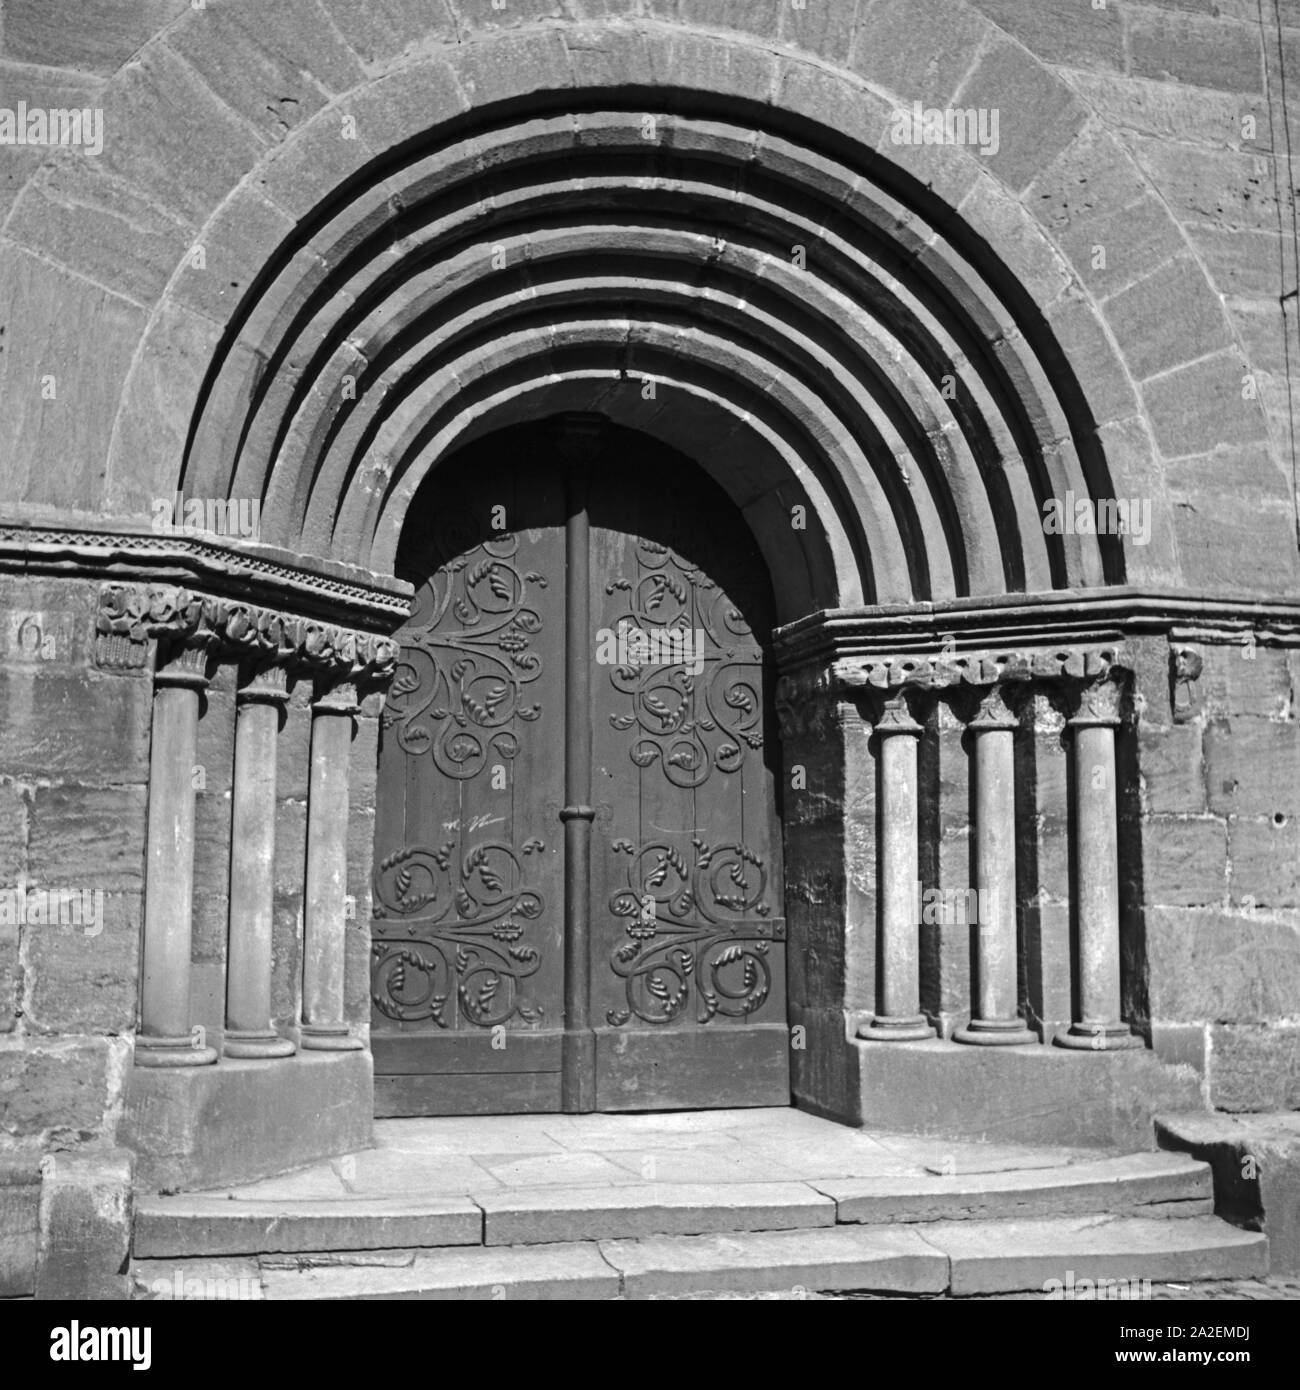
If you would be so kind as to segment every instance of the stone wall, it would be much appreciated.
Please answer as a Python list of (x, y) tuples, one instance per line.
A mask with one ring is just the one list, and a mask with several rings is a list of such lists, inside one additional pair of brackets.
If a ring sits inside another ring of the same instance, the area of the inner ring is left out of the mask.
[[(984, 241), (980, 270), (1055, 346), (1043, 359), (1077, 379), (1071, 417), (1093, 421), (1119, 495), (1152, 499), (1150, 546), (1126, 546), (1128, 580), (1191, 597), (1300, 598), (1293, 477), (1300, 378), (1295, 228), (1300, 122), (1300, 7), (1292, 0), (1107, 0), (760, 0), (446, 0), (277, 0), (272, 18), (262, 0), (4, 0), (0, 5), (0, 106), (103, 107), (112, 142), (101, 159), (6, 145), (0, 151), (0, 493), (5, 508), (70, 524), (146, 528), (149, 498), (171, 492), (208, 368), (246, 288), (312, 207), (379, 154), (476, 105), (547, 91), (662, 86), (777, 106), (877, 151), (874, 165), (924, 199), (931, 218)], [(1232, 1111), (1300, 1106), (1300, 932), (1295, 638), (1245, 614), (1238, 635), (1186, 636), (1203, 669), (1169, 700), (1167, 634), (1138, 641), (1141, 716), (1124, 775), (1130, 1011), (1151, 1026), (1160, 1057), (1198, 1068), (1207, 1102)], [(9, 1147), (112, 1142), (135, 1018), (151, 694), (147, 671), (106, 675), (90, 662), (96, 587), (88, 578), (24, 575), (21, 559), (1, 574), (0, 882), (103, 889), (105, 930), (92, 937), (45, 926), (0, 925), (0, 1137)], [(810, 1098), (856, 1093), (846, 1029), (874, 1003), (874, 766), (844, 732), (786, 749), (810, 770), (809, 793), (786, 798), (791, 918), (807, 948), (791, 966), (795, 1022), (808, 1026), (812, 1051), (796, 1059), (796, 1089)], [(1025, 996), (1046, 1027), (1070, 1017), (1059, 964), (1069, 947), (1066, 799), (1058, 717), (1044, 704), (1018, 754), (1035, 798), (1022, 812), (1021, 851), (1050, 890), (1027, 908)], [(210, 689), (200, 731), (194, 958), (197, 1019), (220, 1040), (234, 686), (228, 667)], [(298, 685), (280, 739), (273, 1018), (285, 1030), (298, 1022), (309, 691)], [(376, 726), (368, 703), (353, 742), (348, 1019), (363, 1028)], [(964, 882), (970, 818), (959, 729), (939, 709), (928, 815), (937, 881)], [(890, 144), (889, 113), (912, 103), (999, 108), (1003, 143), (995, 156)], [(968, 984), (961, 940), (932, 935), (936, 1014), (958, 1016)], [(272, 302), (231, 351), (254, 381), (262, 335), (288, 311)], [(1015, 335), (991, 320), (988, 340), (1002, 352)], [(343, 117), (359, 120), (361, 141), (337, 138)], [(184, 265), (196, 244), (209, 253), (203, 274)], [(228, 460), (203, 458), (200, 477), (216, 478)], [(1073, 468), (1075, 444), (1062, 436), (1052, 447)], [(221, 406), (240, 420), (246, 401), (232, 394)]]

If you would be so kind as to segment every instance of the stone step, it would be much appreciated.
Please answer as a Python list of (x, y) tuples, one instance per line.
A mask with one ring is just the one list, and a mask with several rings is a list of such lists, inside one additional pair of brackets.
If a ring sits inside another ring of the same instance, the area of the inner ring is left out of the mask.
[(1050, 1169), (1018, 1169), (979, 1174), (898, 1176), (813, 1181), (812, 1186), (835, 1201), (838, 1222), (881, 1223), (1050, 1217), (1085, 1213), (1189, 1217), (1213, 1214), (1213, 1175), (1208, 1165), (1174, 1153), (1154, 1152), (1117, 1156)]
[(1031, 1221), (961, 1221), (879, 1226), (846, 1225), (792, 1230), (489, 1247), (473, 1247), (328, 1255), (264, 1256), (257, 1260), (136, 1260), (132, 1270), (138, 1296), (224, 1297), (338, 1300), (405, 1299), (641, 1299), (699, 1294), (856, 1290), (888, 1294), (969, 1296), (1030, 1290), (1060, 1297), (1089, 1297), (1099, 1280), (1114, 1281), (1112, 1287), (1140, 1297), (1142, 1280), (1187, 1282), (1262, 1276), (1268, 1269), (1267, 1239), (1208, 1216), (1178, 1220), (1090, 1216)]
[(467, 1197), (421, 1199), (391, 1198), (296, 1200), (234, 1200), (223, 1196), (184, 1194), (169, 1197), (147, 1196), (137, 1197), (133, 1233), (133, 1253), (140, 1259), (176, 1257), (273, 1254), (339, 1250), (357, 1251), (411, 1247), (440, 1247), (482, 1244), (483, 1212)]
[(922, 1173), (889, 1177), (760, 1183), (675, 1183), (518, 1188), (451, 1198), (350, 1197), (345, 1199), (263, 1200), (200, 1194), (138, 1198), (133, 1251), (141, 1259), (420, 1248), (478, 1245), (499, 1246), (828, 1227), (837, 1223), (880, 1224), (1066, 1215), (1078, 1213), (1197, 1216), (1213, 1210), (1209, 1167), (1183, 1154), (1146, 1153), (1040, 1169), (965, 1173), (950, 1177)]

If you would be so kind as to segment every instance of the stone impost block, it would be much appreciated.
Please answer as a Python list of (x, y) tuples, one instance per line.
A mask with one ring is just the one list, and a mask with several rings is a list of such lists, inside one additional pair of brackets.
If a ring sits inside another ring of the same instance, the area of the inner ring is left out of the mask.
[(37, 1299), (115, 1300), (130, 1297), (127, 1273), (132, 1215), (132, 1155), (121, 1149), (48, 1154), (41, 1162), (42, 1180), (39, 1213), (39, 1249), (35, 1290)]
[(30, 1296), (35, 1288), (39, 1222), (40, 1174), (37, 1154), (32, 1152), (0, 1157), (0, 1299)]
[(374, 1109), (371, 1054), (356, 1052), (301, 1054), (272, 1062), (223, 1060), (217, 1066), (169, 1069), (133, 1068), (120, 1133), (121, 1142), (137, 1152), (140, 1185), (152, 1189), (196, 1189), (254, 1181), (326, 1158), (369, 1147)]
[(866, 1042), (858, 1044), (863, 1125), (885, 1130), (1004, 1141), (1121, 1148), (1136, 1151), (1154, 1148), (1152, 1115), (1179, 1096), (1178, 1106), (1190, 1108), (1200, 1103), (1199, 1080), (1190, 1067), (1167, 1067), (1146, 1051), (1077, 1052), (1038, 1045), (1002, 1048), (977, 1048), (937, 1040), (880, 1047)]

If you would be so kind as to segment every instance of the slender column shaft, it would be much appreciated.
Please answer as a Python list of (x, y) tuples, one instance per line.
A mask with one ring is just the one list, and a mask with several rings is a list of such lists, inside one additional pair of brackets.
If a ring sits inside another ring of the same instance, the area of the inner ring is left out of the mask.
[(304, 917), (302, 1047), (309, 1050), (354, 1050), (363, 1044), (350, 1034), (344, 1018), (345, 951), (347, 866), (346, 858), (349, 809), (348, 772), (353, 716), (356, 712), (355, 687), (343, 681), (313, 702), (311, 740)]
[(228, 1056), (243, 1058), (271, 1058), (292, 1055), (294, 1043), (278, 1036), (271, 1025), (271, 978), (276, 799), (276, 754), (280, 709), (286, 699), (286, 676), (283, 666), (254, 673), (239, 692), (236, 724), (229, 903), (230, 907), (227, 970), (227, 1025), (223, 1049)]
[(933, 1037), (934, 1032), (920, 1011), (919, 956), (916, 885), (919, 871), (917, 741), (922, 728), (912, 719), (903, 695), (890, 699), (877, 726), (881, 763), (878, 828), (881, 844), (881, 881), (879, 887), (881, 913), (878, 996), (881, 1009), (872, 1022), (859, 1027), (858, 1036), (875, 1040), (915, 1040)]
[(567, 485), (566, 559), (566, 715), (565, 805), (561, 812), (565, 837), (565, 1031), (562, 1044), (561, 1104), (566, 1113), (584, 1113), (595, 1109), (595, 1038), (590, 1026), (590, 925), (589, 921), (590, 843), (594, 810), (591, 806), (591, 738), (590, 675), (593, 654), (589, 588), (590, 544), (584, 468), (571, 467)]
[(156, 673), (152, 720), (140, 1029), (136, 1040), (135, 1063), (142, 1066), (169, 1067), (204, 1065), (217, 1061), (214, 1049), (196, 1045), (192, 1029), (190, 996), (195, 805), (193, 780), (201, 692), (206, 686), (207, 648), (195, 645), (175, 651)]
[(956, 1041), (985, 1045), (1012, 1045), (1038, 1042), (1018, 1015), (1016, 895), (1014, 730), (1017, 724), (998, 687), (993, 687), (981, 702), (979, 713), (973, 721), (975, 796), (975, 887), (978, 906), (975, 971), (977, 1011), (968, 1026), (953, 1033)]
[(1055, 1040), (1061, 1046), (1102, 1051), (1142, 1045), (1121, 1019), (1118, 830), (1115, 729), (1119, 724), (1117, 691), (1111, 682), (1103, 682), (1085, 689), (1078, 712), (1072, 718), (1074, 767), (1078, 960), (1077, 993), (1079, 1016), (1067, 1032), (1058, 1034)]

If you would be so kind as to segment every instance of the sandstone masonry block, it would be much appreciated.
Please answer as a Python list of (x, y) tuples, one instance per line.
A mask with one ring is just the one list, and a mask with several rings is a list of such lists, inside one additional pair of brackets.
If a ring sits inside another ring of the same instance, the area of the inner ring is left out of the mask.
[(1300, 728), (1293, 722), (1279, 722), (1243, 717), (1235, 721), (1213, 720), (1206, 726), (1205, 741), (1210, 808), (1214, 813), (1250, 817), (1294, 816), (1300, 812)]
[(1131, 66), (1135, 74), (1234, 92), (1255, 93), (1264, 89), (1259, 30), (1214, 19), (1201, 19), (1175, 14), (1151, 14), (1138, 8), (1128, 14), (1128, 35)]
[(1212, 818), (1192, 818), (1153, 816), (1146, 822), (1144, 838), (1144, 860), (1146, 872), (1147, 901), (1152, 904), (1176, 906), (1217, 905), (1222, 904), (1226, 891), (1227, 837), (1223, 822)]
[(127, 1264), (129, 1255), (132, 1212), (132, 1156), (124, 1150), (49, 1155), (44, 1161), (40, 1205), (40, 1251), (36, 1282), (36, 1298), (59, 1300), (78, 1299), (112, 1300), (128, 1298)]
[(1271, 1025), (1258, 1027), (1215, 1026), (1211, 1032), (1210, 1075), (1211, 1100), (1216, 1109), (1232, 1112), (1259, 1112), (1300, 1109), (1300, 1029)]
[(1231, 340), (1227, 319), (1221, 301), (1208, 284), (1202, 270), (1188, 255), (1171, 261), (1104, 303), (1104, 314), (1122, 348), (1130, 371), (1137, 380), (1144, 380), (1181, 363), (1228, 346)]
[(190, 9), (189, 0), (141, 0), (125, 5), (116, 0), (15, 0), (7, 0), (4, 9), (3, 43), (5, 55), (18, 60), (53, 68), (70, 68), (111, 75), (154, 34)]
[(103, 888), (107, 891), (139, 892), (142, 888), (146, 809), (146, 788), (136, 785), (100, 788), (69, 785), (39, 788), (33, 793), (29, 861), (29, 887)]

